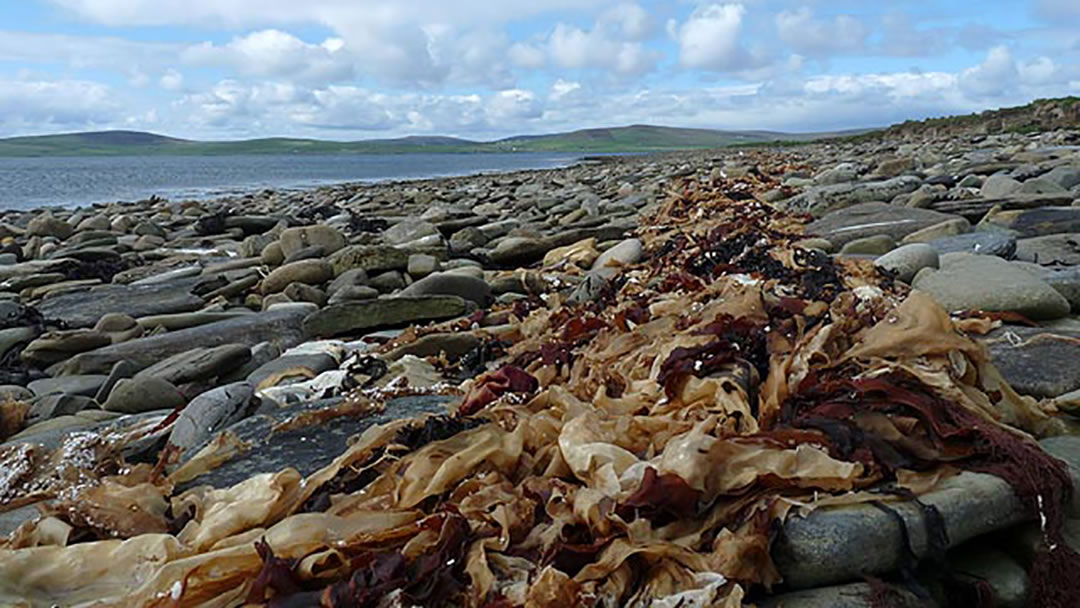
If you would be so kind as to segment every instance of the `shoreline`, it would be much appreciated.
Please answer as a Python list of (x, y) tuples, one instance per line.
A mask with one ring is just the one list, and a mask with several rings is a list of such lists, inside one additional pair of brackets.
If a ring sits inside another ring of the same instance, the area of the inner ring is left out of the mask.
[[(668, 153), (563, 167), (262, 192), (210, 200), (143, 201), (37, 212), (4, 211), (0, 223), (0, 469), (21, 472), (0, 479), (0, 568), (32, 574), (35, 588), (0, 579), (0, 603), (27, 596), (44, 605), (62, 587), (66, 601), (137, 603), (217, 597), (224, 603), (351, 592), (365, 574), (429, 567), (453, 599), (553, 597), (552, 605), (696, 597), (711, 602), (770, 604), (869, 595), (868, 573), (896, 592), (913, 556), (943, 559), (956, 571), (976, 572), (996, 591), (1039, 601), (1042, 559), (1017, 557), (1073, 542), (1076, 515), (1055, 500), (1080, 478), (1080, 152), (1054, 146), (1072, 132), (1034, 136), (1004, 135)], [(397, 578), (364, 587), (391, 598), (419, 588)], [(909, 546), (906, 530), (927, 530), (942, 546)], [(290, 564), (315, 556), (328, 567), (317, 576)], [(865, 504), (867, 491), (888, 503), (884, 511)], [(107, 572), (95, 567), (94, 555), (113, 556)], [(354, 555), (374, 566), (353, 573)], [(990, 561), (988, 574), (965, 551)]]

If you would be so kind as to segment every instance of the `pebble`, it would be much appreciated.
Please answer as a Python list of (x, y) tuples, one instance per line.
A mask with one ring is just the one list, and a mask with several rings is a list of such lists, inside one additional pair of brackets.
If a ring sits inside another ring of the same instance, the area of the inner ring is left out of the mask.
[(912, 284), (914, 288), (928, 292), (948, 311), (976, 310), (1017, 312), (1033, 319), (1053, 319), (1065, 316), (1070, 312), (1069, 302), (1065, 298), (1046, 283), (1022, 269), (996, 257), (975, 255), (964, 253), (952, 253), (942, 257), (940, 270), (925, 268), (916, 275)]
[(939, 254), (932, 246), (922, 243), (912, 243), (897, 248), (883, 255), (875, 260), (874, 265), (879, 268), (895, 275), (897, 279), (909, 284), (917, 273), (924, 268), (939, 268)]
[(185, 399), (175, 385), (163, 379), (152, 376), (142, 376), (133, 378), (121, 379), (115, 385), (106, 400), (102, 405), (102, 409), (109, 411), (125, 413), (137, 413), (163, 409), (174, 409), (184, 404)]
[(488, 306), (492, 298), (492, 288), (487, 282), (460, 272), (444, 272), (433, 274), (411, 284), (402, 291), (401, 296), (453, 295), (471, 301), (482, 307)]

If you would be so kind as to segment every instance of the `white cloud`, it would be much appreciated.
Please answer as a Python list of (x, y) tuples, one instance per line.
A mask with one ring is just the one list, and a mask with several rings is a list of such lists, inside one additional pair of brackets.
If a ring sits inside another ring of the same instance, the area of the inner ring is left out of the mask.
[(533, 92), (521, 89), (510, 89), (501, 91), (491, 97), (488, 103), (488, 111), (491, 118), (498, 121), (510, 119), (529, 119), (539, 117), (542, 113), (538, 100)]
[(633, 7), (637, 5), (622, 5), (615, 10), (622, 12), (602, 15), (592, 29), (588, 31), (562, 23), (558, 23), (547, 39), (547, 49), (553, 65), (568, 69), (581, 69), (596, 68), (610, 70), (620, 75), (639, 75), (651, 71), (655, 66), (658, 56), (641, 42), (626, 40), (623, 36), (635, 39), (646, 34), (650, 26), (641, 20)]
[(669, 25), (669, 31), (675, 31), (680, 49), (680, 63), (685, 67), (721, 71), (729, 71), (745, 67), (745, 53), (739, 45), (739, 38), (746, 9), (742, 4), (710, 4), (699, 8), (692, 13), (687, 21), (680, 26)]
[(72, 80), (0, 80), (0, 133), (10, 135), (61, 130), (78, 130), (108, 126), (121, 119), (122, 112), (120, 106), (116, 102), (114, 93), (108, 86), (95, 82)]
[(799, 53), (807, 55), (820, 55), (839, 52), (854, 52), (862, 49), (871, 30), (858, 19), (849, 15), (839, 15), (830, 20), (816, 19), (808, 7), (803, 7), (795, 11), (786, 10), (779, 13), (774, 20), (779, 38)]
[(603, 27), (611, 27), (617, 30), (625, 40), (636, 41), (644, 41), (653, 35), (655, 31), (655, 22), (651, 14), (637, 3), (622, 3), (602, 13), (598, 19), (598, 24)]
[(518, 42), (510, 46), (508, 50), (508, 55), (511, 62), (518, 67), (530, 69), (537, 69), (542, 67), (546, 64), (545, 51), (533, 44), (522, 42)]
[(259, 77), (289, 77), (298, 81), (332, 82), (350, 78), (353, 73), (352, 59), (344, 50), (344, 42), (336, 38), (330, 38), (317, 45), (305, 42), (290, 34), (276, 29), (270, 29), (252, 32), (246, 35), (236, 37), (224, 45), (218, 45), (208, 42), (188, 47), (181, 52), (180, 57), (186, 64), (204, 66), (230, 66), (241, 74)]
[(182, 89), (184, 82), (184, 78), (181, 73), (174, 69), (170, 68), (159, 78), (159, 85), (164, 89), (171, 91), (176, 91)]
[(1010, 51), (1006, 46), (998, 46), (991, 49), (982, 63), (964, 70), (960, 78), (960, 87), (968, 94), (978, 97), (992, 97), (997, 96), (1015, 86), (1019, 79), (1019, 71)]

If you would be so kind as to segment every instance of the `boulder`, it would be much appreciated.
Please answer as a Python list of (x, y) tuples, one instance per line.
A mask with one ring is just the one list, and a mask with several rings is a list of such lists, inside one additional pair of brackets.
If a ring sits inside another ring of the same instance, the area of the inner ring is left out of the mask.
[(374, 300), (346, 302), (329, 306), (308, 316), (303, 323), (304, 332), (308, 337), (331, 336), (405, 325), (419, 322), (451, 318), (465, 314), (468, 309), (465, 299), (450, 295), (406, 296)]
[(913, 288), (925, 291), (931, 295), (947, 310), (981, 310), (999, 312), (1017, 312), (1033, 319), (1053, 319), (1068, 315), (1070, 308), (1069, 303), (1065, 298), (1046, 283), (1023, 269), (997, 257), (972, 255), (963, 253), (952, 253), (942, 258), (940, 270), (924, 269), (912, 281)]

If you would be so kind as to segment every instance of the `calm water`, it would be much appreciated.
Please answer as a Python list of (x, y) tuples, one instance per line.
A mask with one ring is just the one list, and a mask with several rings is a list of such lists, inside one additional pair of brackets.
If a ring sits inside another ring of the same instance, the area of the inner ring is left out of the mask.
[(25, 209), (51, 205), (74, 206), (98, 202), (133, 201), (156, 195), (173, 200), (214, 197), (249, 192), (266, 188), (283, 189), (301, 189), (336, 183), (462, 175), (485, 172), (551, 168), (572, 164), (578, 156), (568, 154), (430, 154), (297, 156), (275, 155), (188, 157), (115, 157), (0, 158), (0, 209)]

